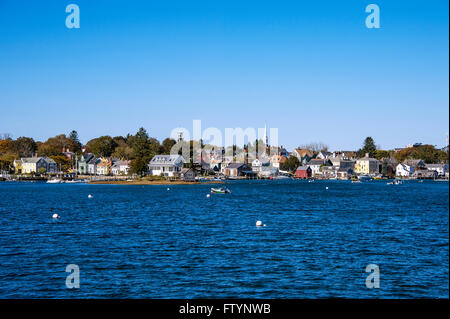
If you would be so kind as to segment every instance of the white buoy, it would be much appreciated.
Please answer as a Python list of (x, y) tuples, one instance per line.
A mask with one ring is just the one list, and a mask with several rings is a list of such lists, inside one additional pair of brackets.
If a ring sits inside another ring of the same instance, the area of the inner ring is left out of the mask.
[(210, 194), (207, 194), (206, 197), (209, 198), (210, 196)]
[(261, 222), (259, 219), (256, 223), (256, 226), (260, 227), (263, 226), (262, 220)]
[(169, 189), (171, 188), (167, 188), (167, 191), (171, 190)]
[(92, 198), (94, 197), (90, 194), (89, 193), (88, 198)]
[(59, 215), (55, 213), (55, 214), (52, 215), (53, 220), (54, 219), (57, 219), (61, 217)]
[(326, 190), (328, 190), (328, 186), (327, 185)]

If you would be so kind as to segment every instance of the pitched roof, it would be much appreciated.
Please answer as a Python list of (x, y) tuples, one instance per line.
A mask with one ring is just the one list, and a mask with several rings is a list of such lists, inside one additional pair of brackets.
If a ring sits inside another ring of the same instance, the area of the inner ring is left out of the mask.
[(299, 148), (295, 149), (295, 153), (296, 151), (298, 155), (299, 154), (302, 158), (303, 157), (307, 156), (312, 157), (313, 155), (311, 151), (307, 149), (302, 149)]
[(296, 170), (306, 170), (310, 167), (306, 166), (299, 166), (299, 168), (298, 166)]
[(52, 158), (46, 157), (43, 159), (49, 164), (56, 164), (56, 163)]
[(377, 162), (378, 160), (374, 158), (366, 157), (361, 158), (357, 159), (357, 161), (370, 161), (368, 162), (372, 161), (376, 161)]
[(448, 167), (448, 164), (426, 164), (424, 165), (428, 168), (443, 168)]
[(182, 162), (184, 162), (183, 157), (180, 155), (156, 155), (151, 159), (150, 164), (153, 165), (173, 165), (182, 158), (181, 159)]
[(23, 163), (36, 163), (40, 160), (44, 158), (41, 157), (26, 157), (21, 159)]
[(309, 165), (321, 165), (328, 161), (329, 160), (323, 159), (312, 159), (306, 164)]
[(239, 168), (247, 164), (241, 163), (231, 163), (227, 166), (225, 167), (228, 168)]
[(419, 159), (416, 159), (412, 160), (405, 160), (403, 163), (410, 166), (415, 166), (424, 165), (426, 164), (422, 161), (424, 160)]

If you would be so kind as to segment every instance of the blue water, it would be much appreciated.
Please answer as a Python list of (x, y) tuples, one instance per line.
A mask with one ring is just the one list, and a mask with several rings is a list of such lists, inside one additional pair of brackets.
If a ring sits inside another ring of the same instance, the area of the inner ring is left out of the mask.
[[(172, 185), (169, 192), (166, 186), (138, 186), (28, 183), (0, 182), (0, 298), (226, 298), (230, 297), (255, 298), (315, 298), (334, 297), (357, 298), (449, 298), (449, 184), (445, 182), (407, 182), (402, 185), (391, 185), (378, 181), (355, 184), (344, 181), (325, 181), (309, 183), (301, 181), (239, 181), (228, 184), (233, 194), (206, 196), (211, 185)], [(368, 289), (365, 284), (367, 264), (378, 264), (380, 271), (380, 288)], [(77, 264), (80, 269), (80, 289), (66, 289), (67, 264)], [(257, 228), (255, 222), (261, 219), (267, 227)], [(55, 212), (62, 216), (58, 221), (50, 218)]]

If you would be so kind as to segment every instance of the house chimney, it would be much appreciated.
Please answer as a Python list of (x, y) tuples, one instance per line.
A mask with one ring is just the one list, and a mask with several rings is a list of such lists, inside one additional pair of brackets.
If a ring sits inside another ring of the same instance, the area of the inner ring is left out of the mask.
[(365, 157), (368, 158), (369, 157), (369, 153), (365, 153)]

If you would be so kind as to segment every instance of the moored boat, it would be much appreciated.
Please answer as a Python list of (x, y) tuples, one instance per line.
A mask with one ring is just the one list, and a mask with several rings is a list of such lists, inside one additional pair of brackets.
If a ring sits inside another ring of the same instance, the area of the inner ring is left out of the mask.
[(60, 179), (50, 179), (46, 181), (48, 182), (46, 183), (54, 184), (60, 183), (64, 182)]
[(220, 187), (221, 188), (211, 188), (211, 193), (219, 194), (223, 194), (230, 193), (232, 192), (227, 188), (224, 188)]

